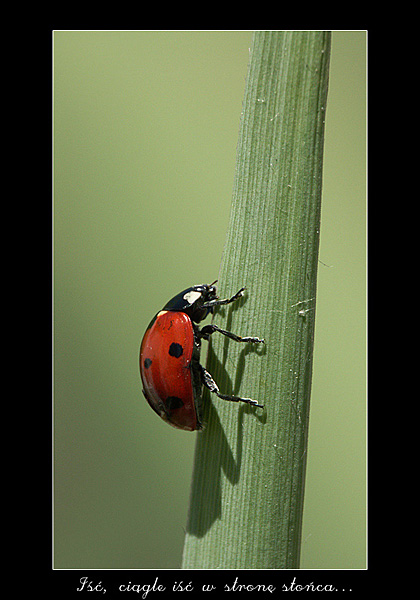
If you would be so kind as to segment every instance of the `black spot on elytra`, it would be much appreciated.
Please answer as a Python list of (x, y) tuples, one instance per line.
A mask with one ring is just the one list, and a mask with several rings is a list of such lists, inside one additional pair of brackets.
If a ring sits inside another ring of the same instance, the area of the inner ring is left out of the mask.
[(150, 358), (146, 358), (144, 361), (144, 365), (145, 369), (148, 369), (152, 363), (152, 360)]
[(179, 358), (183, 353), (183, 346), (178, 343), (172, 342), (169, 348), (169, 355), (175, 357), (175, 358)]
[(170, 411), (181, 408), (184, 404), (182, 400), (178, 397), (174, 396), (170, 396), (166, 398), (165, 403), (166, 408)]

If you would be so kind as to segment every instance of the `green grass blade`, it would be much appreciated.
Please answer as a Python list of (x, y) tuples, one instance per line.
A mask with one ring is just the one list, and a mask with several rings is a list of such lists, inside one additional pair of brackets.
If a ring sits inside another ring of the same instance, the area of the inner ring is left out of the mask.
[(279, 569), (299, 567), (313, 349), (321, 199), (323, 142), (331, 34), (324, 31), (279, 32), (259, 31), (253, 37), (240, 129), (231, 217), (219, 279), (219, 294), (225, 298), (246, 284), (247, 294), (239, 301), (218, 311), (213, 323), (237, 334), (265, 337), (266, 346), (241, 345), (215, 333), (209, 347), (207, 367), (223, 392), (250, 397), (265, 405), (265, 409), (230, 403), (205, 394), (207, 428), (197, 437), (189, 516), (183, 556), (183, 568)]

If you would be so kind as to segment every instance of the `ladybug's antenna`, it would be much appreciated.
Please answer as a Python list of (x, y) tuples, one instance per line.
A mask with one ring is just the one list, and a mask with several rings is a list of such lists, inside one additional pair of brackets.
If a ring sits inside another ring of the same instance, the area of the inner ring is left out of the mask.
[(214, 284), (218, 282), (218, 280), (216, 280), (209, 285), (211, 286), (215, 285)]

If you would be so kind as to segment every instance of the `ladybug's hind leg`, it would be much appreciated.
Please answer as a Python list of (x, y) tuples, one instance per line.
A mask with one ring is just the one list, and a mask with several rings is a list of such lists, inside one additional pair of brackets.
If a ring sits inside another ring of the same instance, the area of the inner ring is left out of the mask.
[(258, 404), (256, 401), (250, 398), (245, 398), (237, 396), (221, 394), (218, 387), (216, 383), (209, 372), (200, 364), (201, 368), (202, 380), (205, 387), (211, 392), (216, 394), (220, 398), (228, 401), (237, 402), (243, 402), (260, 408), (264, 408), (263, 405)]

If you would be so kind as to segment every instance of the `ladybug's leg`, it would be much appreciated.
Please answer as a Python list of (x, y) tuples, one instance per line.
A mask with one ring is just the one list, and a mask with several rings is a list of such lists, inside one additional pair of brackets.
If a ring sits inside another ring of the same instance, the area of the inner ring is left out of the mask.
[(211, 308), (215, 306), (226, 305), (231, 303), (242, 297), (244, 293), (245, 287), (243, 287), (233, 296), (229, 299), (214, 299), (207, 302), (202, 305), (202, 308)]
[(213, 324), (210, 324), (205, 326), (199, 331), (198, 335), (204, 339), (208, 341), (210, 335), (217, 331), (218, 332), (237, 342), (256, 343), (265, 343), (264, 339), (261, 339), (257, 337), (242, 337), (235, 334), (231, 332), (224, 330)]
[(221, 394), (218, 387), (216, 383), (209, 372), (201, 365), (202, 381), (206, 388), (211, 392), (216, 394), (220, 398), (228, 401), (239, 402), (243, 402), (260, 408), (264, 408), (264, 406), (259, 404), (254, 400), (250, 398), (245, 398), (237, 396)]

